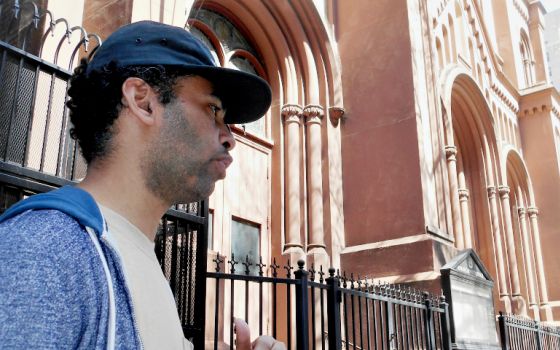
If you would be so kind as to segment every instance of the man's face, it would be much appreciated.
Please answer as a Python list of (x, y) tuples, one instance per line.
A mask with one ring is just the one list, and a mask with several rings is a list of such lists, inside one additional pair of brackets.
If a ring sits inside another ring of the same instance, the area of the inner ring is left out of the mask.
[(225, 177), (227, 168), (233, 160), (228, 151), (234, 147), (235, 142), (229, 128), (224, 122), (224, 113), (220, 100), (212, 94), (212, 84), (206, 79), (196, 76), (182, 78), (178, 80), (175, 89), (176, 99), (165, 105), (159, 135), (149, 146), (142, 160), (141, 165), (146, 184), (151, 191), (163, 200), (170, 203), (187, 203), (197, 201), (207, 197), (213, 192), (216, 181)]

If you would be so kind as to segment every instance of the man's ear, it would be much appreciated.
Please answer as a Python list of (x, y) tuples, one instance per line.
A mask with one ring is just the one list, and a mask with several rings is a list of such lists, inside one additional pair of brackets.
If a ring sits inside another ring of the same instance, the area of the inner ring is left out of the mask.
[(122, 86), (122, 101), (123, 107), (128, 108), (132, 114), (136, 116), (141, 122), (152, 126), (155, 122), (152, 104), (156, 103), (157, 99), (157, 96), (153, 89), (142, 79), (134, 77), (130, 77), (125, 80)]

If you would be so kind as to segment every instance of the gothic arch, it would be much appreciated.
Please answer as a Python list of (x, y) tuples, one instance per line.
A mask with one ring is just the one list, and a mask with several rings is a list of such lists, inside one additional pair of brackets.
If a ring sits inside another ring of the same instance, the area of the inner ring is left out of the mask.
[(191, 13), (195, 13), (198, 8), (212, 10), (223, 15), (244, 33), (248, 40), (260, 55), (260, 61), (273, 92), (273, 101), (270, 114), (271, 179), (272, 187), (281, 191), (272, 191), (271, 212), (279, 217), (272, 221), (272, 231), (286, 233), (281, 241), (271, 243), (275, 247), (282, 247), (284, 253), (291, 248), (305, 249), (305, 242), (309, 243), (307, 250), (314, 246), (329, 250), (328, 238), (343, 237), (341, 168), (330, 164), (340, 164), (340, 133), (338, 120), (343, 115), (343, 104), (339, 59), (335, 42), (331, 38), (313, 2), (257, 1), (206, 0), (194, 2)]
[(510, 309), (509, 281), (504, 256), (506, 240), (503, 236), (504, 227), (501, 212), (507, 199), (504, 193), (499, 149), (496, 140), (494, 116), (478, 84), (467, 69), (459, 65), (454, 65), (445, 70), (441, 76), (439, 82), (448, 168), (448, 174), (455, 244), (458, 249), (473, 247), (479, 254), (492, 275), (497, 279), (496, 299), (502, 301), (506, 310)]
[(273, 98), (280, 104), (316, 104), (338, 106), (342, 105), (342, 91), (340, 87), (340, 70), (335, 46), (332, 42), (314, 5), (310, 2), (291, 4), (287, 2), (260, 2), (254, 1), (241, 3), (233, 0), (216, 1), (206, 0), (194, 4), (193, 9), (201, 6), (207, 9), (213, 9), (229, 18), (248, 35), (257, 48), (267, 48), (267, 50), (261, 50), (269, 81), (273, 89), (278, 94)]

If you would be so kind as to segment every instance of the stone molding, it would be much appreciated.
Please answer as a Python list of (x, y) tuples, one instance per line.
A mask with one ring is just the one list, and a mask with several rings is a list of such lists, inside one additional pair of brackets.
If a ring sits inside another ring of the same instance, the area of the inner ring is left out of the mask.
[(303, 108), (300, 106), (296, 104), (285, 104), (281, 109), (281, 113), (284, 118), (285, 123), (300, 123), (301, 116), (303, 115)]
[(488, 197), (491, 198), (495, 197), (496, 193), (496, 187), (494, 186), (489, 186), (487, 187)]
[(338, 126), (339, 122), (346, 112), (344, 108), (334, 106), (336, 107), (332, 107), (328, 108), (329, 118), (333, 126)]
[(529, 11), (525, 5), (523, 4), (518, 0), (515, 0), (513, 1), (514, 7), (520, 16), (522, 17), (526, 24), (529, 24)]
[(322, 249), (326, 249), (326, 245), (322, 244), (314, 244), (312, 243), (307, 245), (307, 250), (309, 251), (313, 249), (321, 248)]
[(498, 187), (498, 191), (500, 195), (500, 197), (504, 199), (509, 198), (510, 188), (507, 186), (503, 185)]
[(518, 210), (518, 214), (520, 217), (524, 217), (526, 215), (527, 211), (525, 208), (521, 207), (519, 207)]
[(448, 161), (452, 161), (456, 160), (457, 151), (457, 147), (452, 145), (448, 145), (446, 146), (445, 147), (445, 153)]
[(537, 207), (528, 207), (527, 209), (527, 213), (529, 216), (530, 217), (534, 217), (538, 215), (539, 213), (539, 211)]
[(460, 201), (465, 201), (469, 199), (469, 196), (470, 194), (468, 189), (459, 189), (458, 192), (459, 197)]
[(303, 108), (303, 115), (306, 119), (306, 124), (311, 124), (315, 123), (317, 124), (321, 124), (321, 120), (324, 116), (324, 109), (322, 106), (318, 105), (308, 105)]

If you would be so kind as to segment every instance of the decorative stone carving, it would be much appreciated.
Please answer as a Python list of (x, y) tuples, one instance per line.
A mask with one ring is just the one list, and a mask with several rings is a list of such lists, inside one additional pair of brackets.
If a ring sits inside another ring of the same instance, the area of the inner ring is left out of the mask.
[(469, 190), (467, 189), (459, 189), (458, 191), (459, 199), (461, 202), (466, 201), (469, 199)]
[(345, 110), (341, 107), (330, 107), (328, 110), (329, 114), (329, 118), (333, 126), (338, 126), (340, 119), (344, 116), (345, 112)]
[(300, 117), (301, 117), (303, 113), (303, 109), (301, 106), (294, 104), (287, 104), (282, 107), (281, 112), (282, 116), (284, 117), (284, 121), (287, 123), (300, 123)]
[(457, 151), (457, 147), (452, 145), (448, 145), (446, 146), (445, 147), (445, 153), (448, 161), (455, 161), (456, 159)]
[(526, 215), (527, 211), (525, 208), (520, 207), (519, 209), (518, 207), (518, 214), (520, 217), (524, 217)]
[(488, 188), (487, 186), (488, 197), (491, 198), (495, 197), (496, 193), (496, 187), (494, 186), (489, 186)]
[(499, 193), (501, 198), (509, 198), (510, 188), (507, 186), (500, 186), (498, 187), (498, 191)]
[(537, 207), (530, 207), (528, 208), (527, 209), (527, 214), (528, 214), (530, 218), (536, 217), (538, 215), (539, 211)]
[(315, 123), (317, 124), (321, 124), (321, 119), (323, 118), (324, 114), (324, 110), (322, 106), (318, 105), (306, 105), (303, 110), (303, 114), (306, 119), (306, 124), (311, 124)]

